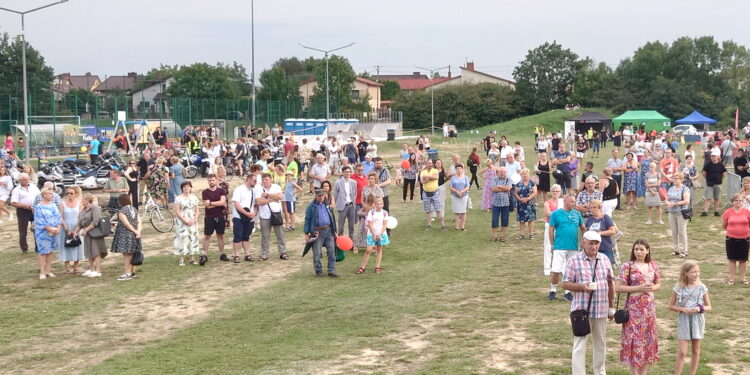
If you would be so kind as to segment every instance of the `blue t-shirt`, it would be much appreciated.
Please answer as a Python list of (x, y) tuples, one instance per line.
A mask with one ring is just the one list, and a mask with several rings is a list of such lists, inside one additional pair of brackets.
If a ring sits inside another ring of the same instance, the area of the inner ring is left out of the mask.
[[(469, 184), (469, 180), (467, 176), (463, 176), (462, 178), (456, 177), (458, 176), (452, 176), (450, 182), (450, 186), (455, 189), (460, 191), (461, 190), (465, 189)], [(468, 191), (463, 194), (462, 196), (458, 196), (455, 192), (451, 191), (451, 194), (456, 197), (462, 198), (462, 197), (467, 195)]]
[(90, 144), (91, 148), (89, 151), (90, 155), (99, 155), (99, 147), (100, 143), (98, 140), (94, 139), (90, 141)]
[(574, 209), (566, 211), (560, 207), (551, 214), (549, 222), (550, 227), (555, 227), (553, 250), (578, 250), (578, 234), (579, 226), (583, 225), (583, 221), (581, 213)]
[[(554, 158), (559, 159), (567, 159), (570, 155), (571, 154), (567, 151), (563, 152), (554, 152)], [(561, 171), (562, 172), (570, 172), (570, 170), (569, 163), (562, 163), (557, 165), (557, 169)]]
[(287, 180), (285, 184), (285, 187), (283, 197), (283, 201), (295, 202), (296, 200), (295, 195), (294, 197), (295, 189), (295, 188), (292, 182), (287, 177)]
[[(587, 230), (599, 232), (604, 231), (615, 225), (610, 216), (605, 214), (601, 219), (597, 219), (592, 216), (588, 217), (585, 225)], [(611, 251), (613, 247), (611, 236), (602, 236), (602, 242), (601, 240), (599, 251)]]

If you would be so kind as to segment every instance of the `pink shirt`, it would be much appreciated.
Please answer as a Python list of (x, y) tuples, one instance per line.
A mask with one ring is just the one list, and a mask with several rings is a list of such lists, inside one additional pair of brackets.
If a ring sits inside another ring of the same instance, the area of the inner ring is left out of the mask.
[(743, 208), (738, 212), (735, 212), (734, 208), (729, 208), (723, 213), (722, 220), (727, 223), (727, 236), (731, 238), (742, 239), (750, 237), (750, 210)]

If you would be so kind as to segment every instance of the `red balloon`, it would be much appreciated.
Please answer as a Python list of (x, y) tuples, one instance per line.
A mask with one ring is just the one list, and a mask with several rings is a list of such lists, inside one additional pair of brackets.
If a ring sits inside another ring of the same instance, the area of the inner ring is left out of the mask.
[(353, 246), (353, 242), (351, 238), (347, 236), (338, 236), (336, 240), (336, 244), (339, 249), (346, 251), (351, 250)]
[(410, 162), (407, 160), (402, 160), (401, 165), (402, 169), (409, 169), (410, 167)]

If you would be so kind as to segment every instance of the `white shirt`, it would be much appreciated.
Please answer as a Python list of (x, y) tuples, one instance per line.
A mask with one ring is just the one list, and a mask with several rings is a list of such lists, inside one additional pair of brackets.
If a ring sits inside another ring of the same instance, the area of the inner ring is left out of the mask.
[[(366, 217), (366, 221), (368, 224), (371, 223), (373, 228), (377, 233), (382, 234), (383, 232), (383, 227), (385, 223), (386, 218), (388, 217), (388, 213), (383, 209), (379, 212), (372, 208)], [(367, 227), (368, 231), (368, 235), (375, 235), (370, 231), (369, 224)]]
[(320, 149), (321, 143), (319, 140), (315, 139), (309, 142), (310, 146), (313, 151), (319, 151)]
[(508, 154), (512, 154), (514, 153), (514, 149), (513, 148), (509, 146), (504, 146), (506, 147), (502, 147), (500, 151), (500, 157), (502, 160), (506, 160)]
[[(259, 205), (259, 215), (261, 219), (270, 219), (272, 210), (274, 212), (281, 212), (281, 203), (278, 201), (272, 201), (267, 204), (263, 205)], [(262, 185), (256, 186), (256, 193), (259, 197), (262, 193), (275, 194), (281, 194), (282, 192), (281, 188), (278, 184), (272, 183), (270, 189), (265, 189)]]
[(33, 205), (35, 198), (41, 194), (39, 189), (33, 184), (29, 183), (28, 187), (24, 188), (20, 185), (16, 187), (13, 191), (11, 195), (11, 203), (19, 203), (23, 205)]
[[(329, 172), (329, 168), (327, 165), (323, 164), (323, 165), (317, 163), (311, 167), (311, 171), (310, 172), (312, 175), (320, 178), (324, 178), (328, 177)], [(316, 179), (313, 179), (313, 183), (315, 187), (320, 187), (322, 184), (322, 182)]]
[(350, 179), (343, 178), (344, 184), (345, 193), (346, 197), (346, 203), (352, 203), (351, 196), (351, 189), (350, 182), (349, 184)]
[[(244, 208), (249, 208), (251, 212), (254, 212), (255, 200), (256, 195), (254, 191), (243, 184), (234, 189), (232, 196), (232, 202), (237, 202)], [(232, 205), (233, 218), (241, 219), (241, 217), (233, 203)]]
[(4, 199), (8, 199), (7, 198), (10, 194), (13, 187), (12, 179), (9, 175), (5, 175), (5, 176), (0, 177), (0, 183), (2, 183), (2, 185), (0, 185), (0, 198), (4, 197)]
[(373, 160), (376, 156), (377, 158), (377, 145), (373, 144), (367, 147), (367, 151), (366, 155), (370, 156)]

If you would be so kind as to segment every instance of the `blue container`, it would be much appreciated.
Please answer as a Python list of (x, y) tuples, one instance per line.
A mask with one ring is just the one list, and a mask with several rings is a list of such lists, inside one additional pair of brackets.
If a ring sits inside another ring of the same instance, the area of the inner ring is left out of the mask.
[(296, 120), (294, 119), (285, 119), (284, 122), (284, 132), (290, 132), (294, 131), (295, 127), (295, 125), (294, 124)]

